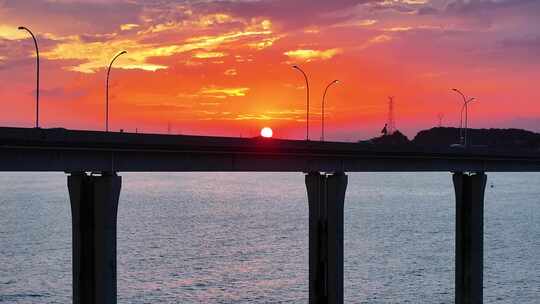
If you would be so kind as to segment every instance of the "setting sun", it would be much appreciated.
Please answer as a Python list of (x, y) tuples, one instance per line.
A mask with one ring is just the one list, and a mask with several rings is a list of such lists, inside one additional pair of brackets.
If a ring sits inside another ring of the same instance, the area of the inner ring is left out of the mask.
[(272, 129), (268, 127), (265, 127), (261, 129), (261, 133), (260, 133), (262, 137), (267, 138), (271, 138), (273, 135), (273, 131)]

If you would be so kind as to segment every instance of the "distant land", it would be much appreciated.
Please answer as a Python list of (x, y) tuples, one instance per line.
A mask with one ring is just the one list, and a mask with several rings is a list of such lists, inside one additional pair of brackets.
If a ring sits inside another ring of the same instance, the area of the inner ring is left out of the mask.
[[(525, 130), (519, 129), (468, 129), (468, 141), (472, 146), (479, 145), (499, 149), (515, 149), (540, 151), (540, 134)], [(411, 140), (399, 131), (395, 132), (391, 135), (382, 136), (370, 139), (368, 142), (378, 145), (411, 145), (427, 147), (446, 147), (460, 142), (459, 133), (459, 128), (436, 127), (428, 130), (422, 130)]]

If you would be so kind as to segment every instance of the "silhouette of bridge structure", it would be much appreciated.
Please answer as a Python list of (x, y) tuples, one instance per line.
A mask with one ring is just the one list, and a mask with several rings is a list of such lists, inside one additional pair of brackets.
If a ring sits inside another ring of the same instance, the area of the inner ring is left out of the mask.
[(249, 139), (217, 137), (163, 135), (82, 131), (55, 129), (0, 128), (0, 171), (57, 171), (66, 173), (72, 214), (73, 302), (79, 304), (116, 303), (116, 234), (117, 212), (122, 180), (119, 172), (191, 172), (195, 171), (297, 172), (305, 174), (309, 211), (309, 304), (343, 304), (343, 230), (344, 204), (348, 179), (346, 172), (415, 172), (440, 171), (452, 173), (456, 197), (455, 278), (455, 304), (483, 303), (483, 237), (484, 193), (487, 179), (486, 172), (540, 172), (540, 153), (499, 151), (482, 148), (452, 149), (448, 147), (433, 148), (388, 146), (384, 147), (369, 144), (304, 141), (255, 138)]

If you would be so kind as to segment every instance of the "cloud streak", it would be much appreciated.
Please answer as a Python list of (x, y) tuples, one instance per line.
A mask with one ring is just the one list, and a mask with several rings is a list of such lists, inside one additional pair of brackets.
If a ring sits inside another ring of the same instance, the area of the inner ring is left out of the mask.
[(326, 60), (330, 59), (339, 54), (343, 52), (343, 50), (338, 48), (334, 48), (332, 49), (323, 50), (301, 49), (288, 51), (284, 53), (287, 56), (292, 59), (307, 61), (320, 60)]
[(246, 87), (222, 88), (224, 87), (209, 86), (211, 87), (206, 87), (202, 88), (199, 92), (199, 94), (203, 96), (216, 98), (223, 99), (229, 97), (242, 97), (246, 96), (250, 89)]

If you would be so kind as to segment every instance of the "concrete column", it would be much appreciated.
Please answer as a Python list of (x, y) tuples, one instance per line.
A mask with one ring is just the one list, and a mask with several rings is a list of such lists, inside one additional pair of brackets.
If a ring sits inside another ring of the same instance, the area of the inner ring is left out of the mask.
[(482, 173), (467, 174), (459, 172), (453, 174), (453, 180), (456, 196), (456, 231), (455, 280), (455, 304), (479, 304), (483, 303), (483, 231), (484, 209), (484, 195), (487, 178), (486, 174)]
[(344, 300), (343, 295), (343, 225), (345, 192), (348, 180), (344, 173), (338, 173), (327, 175), (313, 172), (306, 175), (305, 180), (308, 194), (309, 210), (309, 304), (342, 304)]
[(73, 291), (73, 304), (115, 304), (117, 300), (116, 253), (116, 237), (117, 211), (122, 179), (114, 173), (104, 173), (100, 176), (94, 176), (83, 173), (72, 173), (68, 178), (68, 186), (71, 204), (72, 218)]

